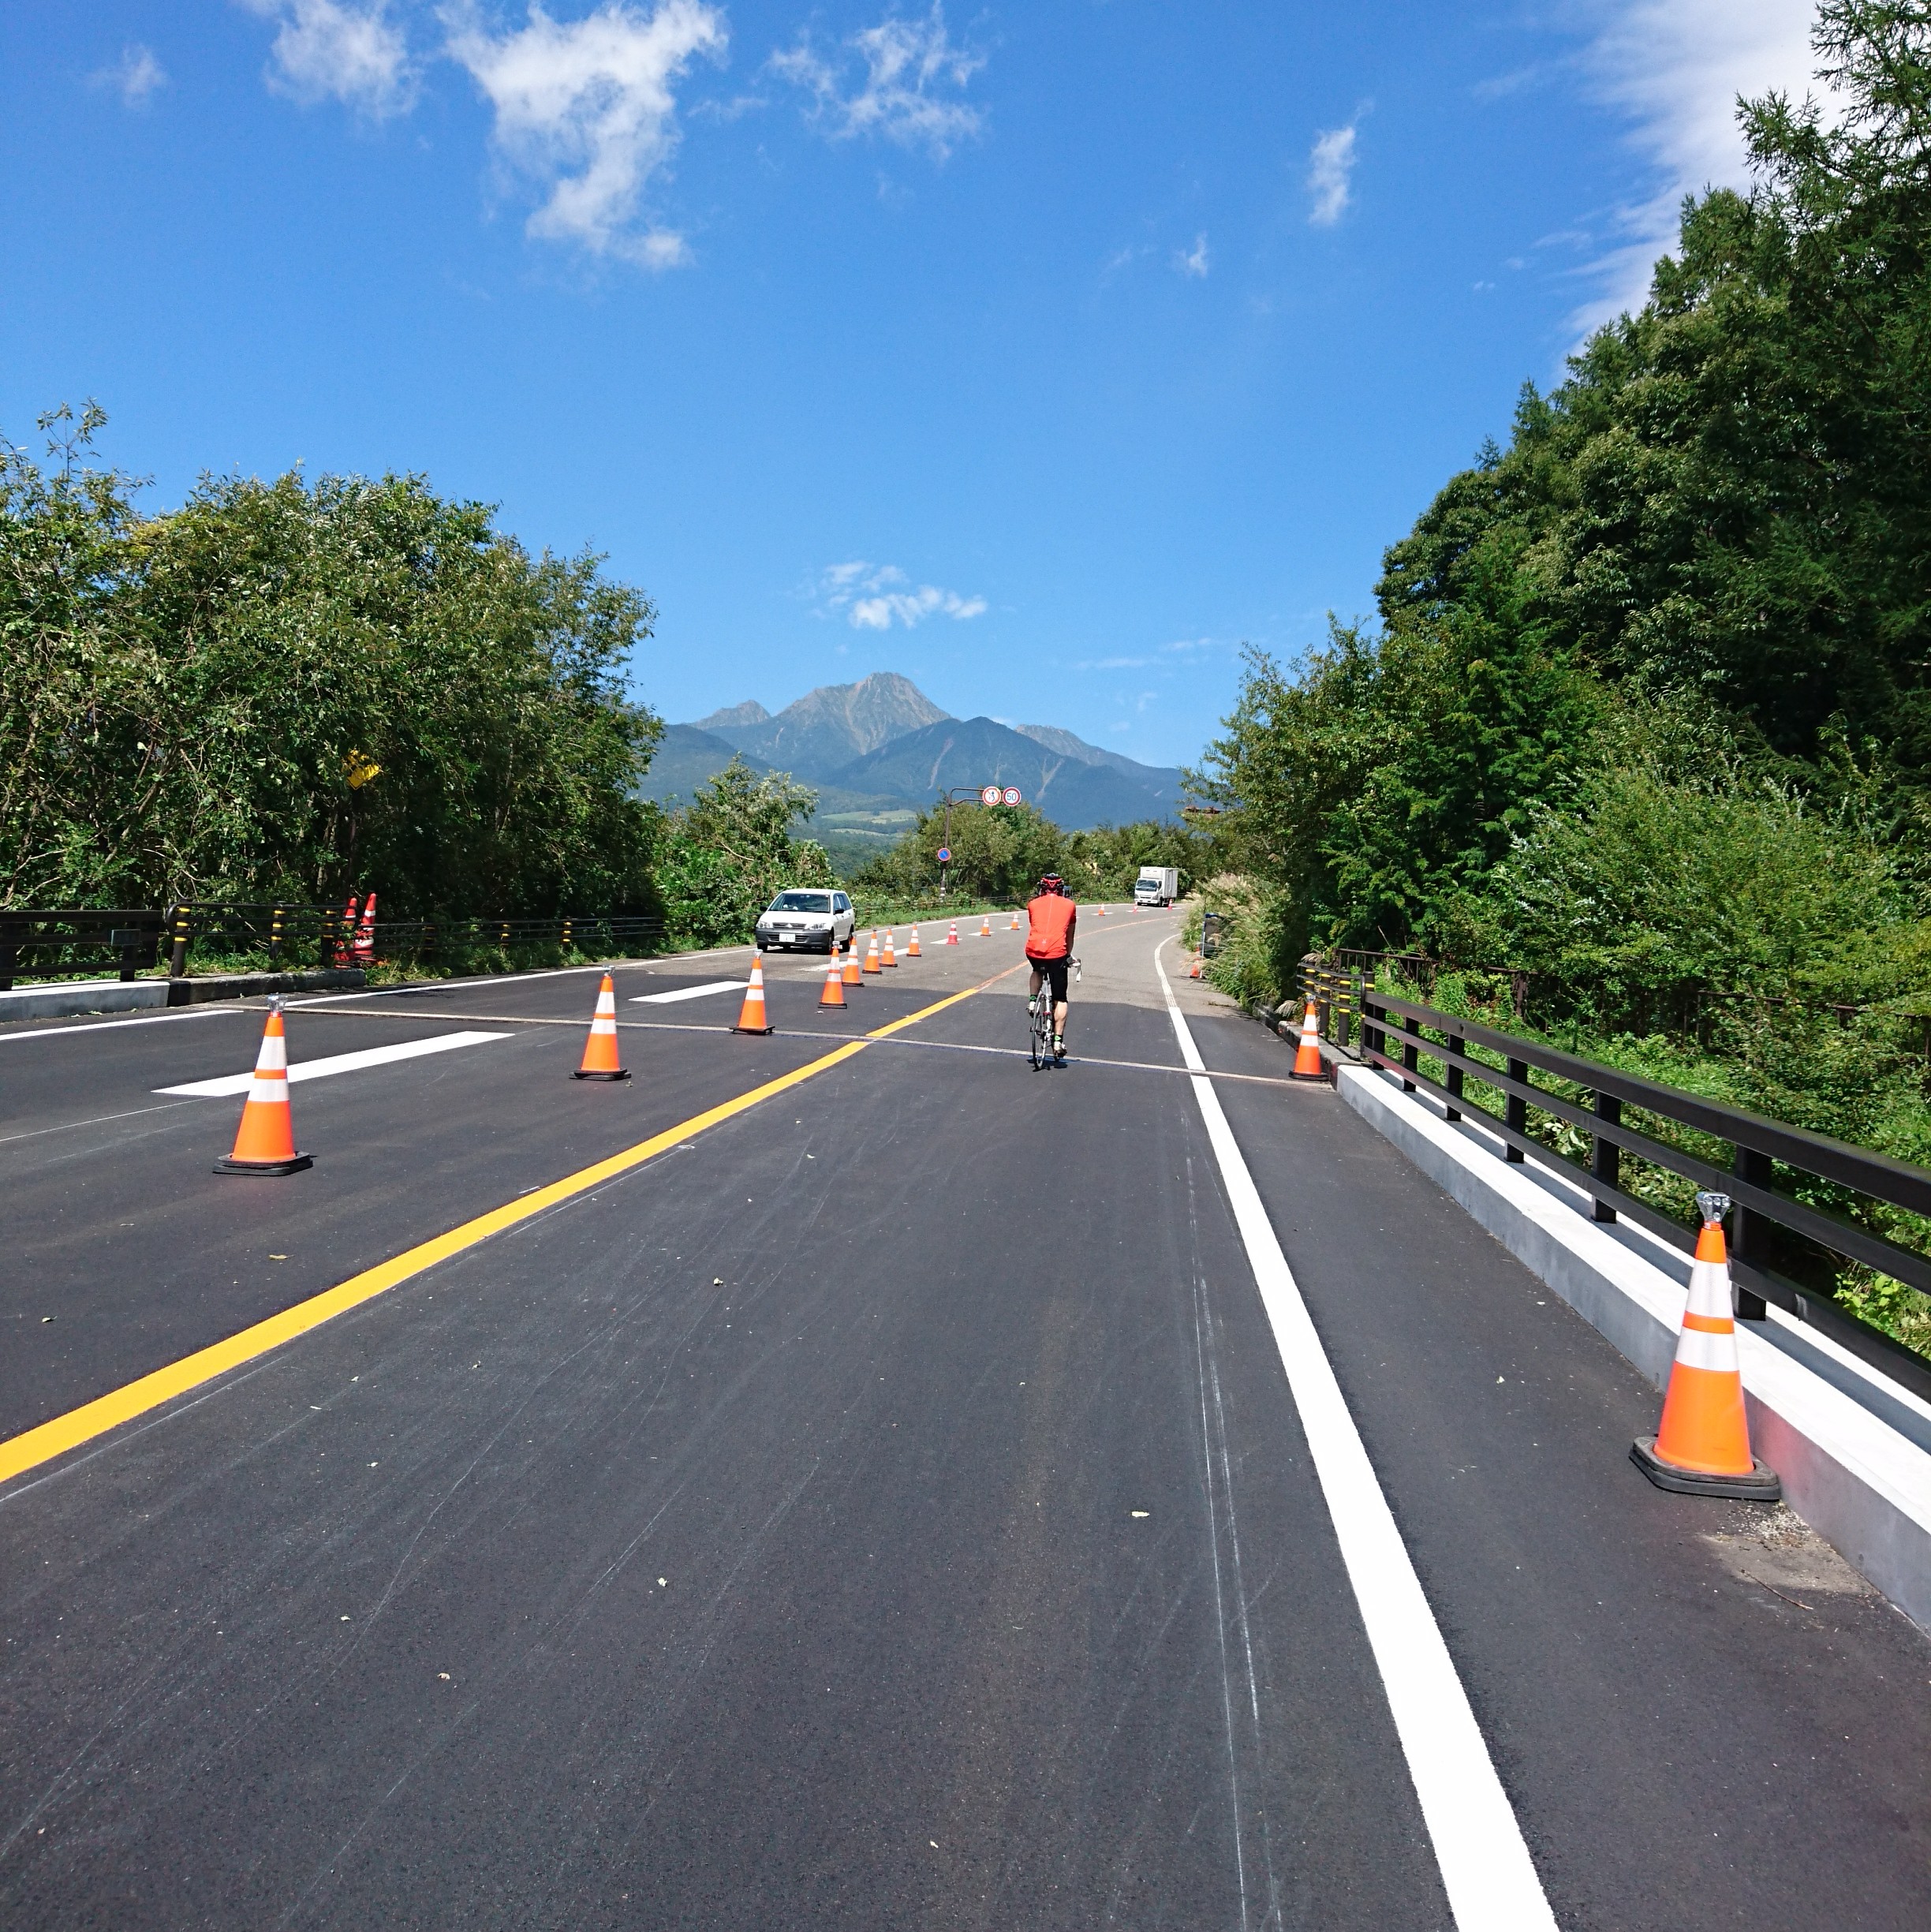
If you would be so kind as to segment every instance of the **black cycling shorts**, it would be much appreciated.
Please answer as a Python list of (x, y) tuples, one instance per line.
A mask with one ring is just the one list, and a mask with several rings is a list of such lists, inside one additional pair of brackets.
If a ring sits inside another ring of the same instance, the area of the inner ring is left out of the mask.
[(1029, 963), (1033, 970), (1040, 973), (1050, 987), (1051, 997), (1056, 1003), (1065, 1003), (1068, 997), (1069, 958), (1065, 956), (1053, 959), (1036, 959), (1029, 955)]

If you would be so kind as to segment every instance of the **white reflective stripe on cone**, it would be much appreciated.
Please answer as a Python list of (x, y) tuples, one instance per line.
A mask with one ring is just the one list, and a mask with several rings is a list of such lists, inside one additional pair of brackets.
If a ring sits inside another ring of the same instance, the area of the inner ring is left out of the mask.
[(1716, 1334), (1686, 1327), (1681, 1332), (1674, 1361), (1678, 1366), (1720, 1373), (1739, 1373), (1739, 1360), (1734, 1333)]
[(258, 1068), (253, 1083), (248, 1090), (249, 1104), (288, 1104), (289, 1084), (285, 1074), (279, 1071), (267, 1071)]
[(1709, 1261), (1694, 1261), (1692, 1269), (1686, 1313), (1708, 1317), (1729, 1317), (1734, 1314), (1727, 1265)]
[(256, 1070), (258, 1073), (282, 1072), (287, 1066), (286, 1042), (285, 1035), (264, 1033), (259, 1051)]

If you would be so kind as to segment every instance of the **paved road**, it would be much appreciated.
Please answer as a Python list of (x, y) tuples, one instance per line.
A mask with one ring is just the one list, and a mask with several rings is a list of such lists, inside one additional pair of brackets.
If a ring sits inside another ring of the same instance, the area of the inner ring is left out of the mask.
[[(1625, 1459), (1656, 1403), (1628, 1366), (1324, 1089), (1287, 1084), (1287, 1050), (1183, 980), (1176, 1026), (1153, 957), (1167, 918), (1088, 919), (1068, 1069), (1028, 1068), (1014, 935), (938, 950), (821, 1015), (821, 965), (775, 963), (771, 1038), (732, 1035), (735, 993), (645, 999), (743, 976), (747, 954), (618, 969), (627, 1086), (570, 1082), (595, 978), (532, 977), (303, 1005), (289, 1016), (297, 1063), (463, 1033), (502, 1036), (297, 1085), (296, 1123), (316, 1168), (278, 1183), (217, 1179), (237, 1104), (160, 1093), (247, 1067), (260, 1016), (241, 1009), (0, 1032), (0, 1180), (6, 1208), (0, 1438), (33, 1429), (508, 1203), (551, 1202), (206, 1385), (16, 1476), (0, 1490), (0, 1916), (5, 1926), (1429, 1927), (1453, 1923), (1444, 1872), (1459, 1873), (1462, 1925), (1913, 1928), (1931, 1922), (1931, 1646), (1792, 1522), (1655, 1492)], [(1469, 1907), (1514, 1844), (1536, 1897), (1525, 1916)], [(663, 1151), (555, 1199), (537, 1190), (663, 1134)], [(841, 1044), (925, 1015), (842, 1059)]]

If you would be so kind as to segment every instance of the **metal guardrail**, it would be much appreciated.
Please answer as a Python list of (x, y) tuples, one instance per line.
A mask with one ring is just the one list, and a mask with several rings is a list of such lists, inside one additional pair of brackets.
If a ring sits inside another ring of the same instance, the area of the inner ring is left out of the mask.
[[(1604, 1223), (1623, 1216), (1687, 1251), (1693, 1232), (1620, 1185), (1625, 1153), (1730, 1197), (1735, 1204), (1730, 1249), (1737, 1314), (1761, 1320), (1770, 1302), (1817, 1327), (1880, 1370), (1931, 1397), (1931, 1363), (1836, 1302), (1826, 1291), (1792, 1279), (1781, 1269), (1852, 1261), (1931, 1294), (1931, 1258), (1778, 1190), (1779, 1172), (1826, 1183), (1875, 1201), (1931, 1219), (1931, 1172), (1577, 1056), (1468, 1018), (1376, 990), (1367, 974), (1309, 960), (1302, 963), (1303, 994), (1315, 998), (1324, 1037), (1345, 1048), (1352, 1020), (1357, 1057), (1398, 1074), (1406, 1090), (1425, 1089), (1440, 1101), (1451, 1122), (1470, 1115), (1503, 1143), (1507, 1160), (1537, 1160), (1571, 1172)], [(1625, 1107), (1709, 1136), (1732, 1150), (1727, 1170), (1626, 1123)], [(1589, 1136), (1588, 1165), (1568, 1160), (1529, 1131), (1531, 1110)], [(1535, 1072), (1583, 1090), (1587, 1104), (1534, 1084)], [(1500, 1113), (1469, 1097), (1471, 1078), (1503, 1097)], [(1442, 1069), (1439, 1080), (1420, 1067), (1425, 1055)]]
[(43, 962), (56, 960), (76, 962), (64, 970), (91, 971), (111, 967), (124, 981), (156, 965), (166, 914), (151, 909), (69, 909), (0, 910), (0, 991), (12, 989), (17, 975), (44, 970)]
[(170, 977), (184, 977), (196, 945), (230, 953), (264, 954), (274, 970), (296, 962), (337, 968), (379, 962), (415, 964), (483, 951), (510, 951), (542, 946), (614, 953), (650, 949), (663, 937), (663, 920), (643, 915), (569, 915), (540, 918), (499, 916), (466, 919), (381, 921), (362, 925), (339, 906), (286, 902), (181, 902), (165, 910), (31, 909), (0, 911), (0, 991), (12, 989), (17, 976), (45, 978), (88, 970), (111, 960), (125, 981), (157, 966), (165, 947)]

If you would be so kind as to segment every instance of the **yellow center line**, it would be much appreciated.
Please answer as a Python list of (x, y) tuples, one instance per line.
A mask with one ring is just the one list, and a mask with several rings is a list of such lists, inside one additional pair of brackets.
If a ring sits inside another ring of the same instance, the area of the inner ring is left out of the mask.
[(841, 1046), (804, 1066), (713, 1107), (618, 1153), (460, 1224), (303, 1302), (0, 1443), (0, 1483), (26, 1472), (316, 1328), (496, 1235), (631, 1171), (702, 1133), (857, 1056), (868, 1045), (970, 998), (1020, 968), (1015, 967)]

